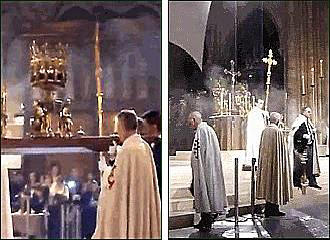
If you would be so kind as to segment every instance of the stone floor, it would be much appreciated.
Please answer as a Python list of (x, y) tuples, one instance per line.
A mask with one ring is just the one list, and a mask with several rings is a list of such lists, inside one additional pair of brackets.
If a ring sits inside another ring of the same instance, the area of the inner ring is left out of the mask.
[[(238, 238), (265, 238), (269, 237), (274, 238), (301, 238), (305, 239), (312, 238), (329, 238), (329, 157), (320, 157), (321, 176), (317, 179), (320, 186), (322, 186), (322, 190), (318, 190), (311, 188), (307, 188), (307, 192), (304, 196), (299, 189), (294, 188), (294, 197), (289, 204), (281, 207), (281, 211), (287, 212), (285, 217), (279, 217), (265, 218), (261, 215), (259, 215), (254, 226), (249, 215), (244, 215), (248, 219), (244, 222), (240, 222), (239, 227), (240, 233)], [(227, 220), (228, 221), (219, 221), (215, 223), (212, 231), (205, 233), (199, 231), (191, 227), (178, 229), (169, 231), (169, 238), (234, 238), (234, 223)], [(258, 235), (257, 227), (260, 230)]]
[[(252, 220), (251, 215), (244, 215), (246, 221), (239, 222), (238, 227), (238, 238), (301, 238), (305, 239), (314, 238), (329, 238), (329, 223), (316, 218), (294, 209), (286, 209), (286, 217), (276, 217), (264, 218), (261, 216), (255, 218), (257, 219)], [(235, 226), (234, 222), (226, 220), (228, 221), (219, 221), (214, 223), (213, 229), (209, 232), (202, 232), (197, 230), (192, 227), (174, 230), (169, 231), (169, 238), (235, 238)]]

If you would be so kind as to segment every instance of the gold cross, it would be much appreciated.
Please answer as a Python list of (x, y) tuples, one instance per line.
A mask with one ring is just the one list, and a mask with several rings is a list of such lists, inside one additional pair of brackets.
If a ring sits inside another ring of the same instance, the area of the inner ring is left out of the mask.
[(275, 59), (271, 59), (273, 58), (273, 54), (271, 48), (269, 51), (268, 58), (263, 58), (262, 60), (263, 62), (268, 64), (267, 79), (267, 80), (266, 84), (268, 85), (270, 84), (271, 68), (272, 65), (277, 65), (277, 61)]
[(275, 59), (271, 59), (273, 58), (273, 54), (271, 48), (269, 51), (268, 58), (263, 58), (262, 61), (267, 64), (268, 64), (267, 79), (266, 85), (266, 89), (265, 106), (265, 111), (267, 111), (268, 105), (269, 91), (270, 85), (271, 67), (273, 65), (277, 65), (277, 61)]

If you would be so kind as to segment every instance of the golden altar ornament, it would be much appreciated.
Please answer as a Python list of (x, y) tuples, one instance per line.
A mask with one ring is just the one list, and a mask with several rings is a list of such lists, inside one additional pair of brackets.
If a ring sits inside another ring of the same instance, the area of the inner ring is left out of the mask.
[(255, 100), (255, 96), (254, 96), (247, 90), (247, 86), (245, 84), (239, 83), (234, 86), (234, 92), (233, 89), (227, 89), (225, 85), (221, 85), (220, 81), (216, 81), (216, 86), (212, 90), (212, 94), (214, 98), (215, 104), (215, 111), (216, 111), (215, 115), (225, 115), (223, 116), (237, 115), (245, 117), (252, 108)]
[(5, 88), (1, 89), (1, 138), (6, 136), (7, 122), (8, 118), (7, 111), (7, 89), (4, 87)]
[(54, 46), (49, 46), (47, 42), (39, 47), (36, 43), (34, 40), (30, 48), (30, 53), (31, 59), (30, 61), (31, 79), (30, 79), (32, 87), (37, 87), (46, 90), (55, 91), (59, 87), (64, 88), (67, 80), (67, 51), (68, 45), (65, 46), (59, 43)]
[(59, 113), (59, 124), (58, 129), (61, 137), (69, 138), (73, 136), (72, 130), (73, 124), (73, 122), (70, 109), (69, 108), (71, 104), (71, 99), (67, 99)]
[(55, 135), (52, 129), (53, 118), (58, 117), (59, 129), (55, 136), (64, 137), (72, 137), (72, 129), (73, 123), (70, 111), (68, 107), (71, 100), (67, 101), (64, 106), (58, 114), (52, 114), (55, 112), (56, 92), (59, 88), (64, 88), (67, 81), (67, 74), (68, 44), (64, 45), (60, 42), (54, 45), (50, 45), (46, 42), (39, 46), (34, 39), (30, 47), (30, 82), (33, 88), (38, 88), (42, 90), (42, 99), (36, 100), (33, 105), (34, 111), (31, 123), (31, 137), (54, 137)]

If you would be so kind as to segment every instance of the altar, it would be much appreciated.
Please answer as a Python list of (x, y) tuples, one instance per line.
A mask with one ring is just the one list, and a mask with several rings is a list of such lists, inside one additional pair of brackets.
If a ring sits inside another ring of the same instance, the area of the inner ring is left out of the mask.
[(245, 144), (246, 138), (245, 134), (246, 126), (246, 118), (239, 115), (214, 115), (209, 117), (210, 120), (219, 140), (221, 150), (245, 150), (246, 142)]
[(1, 155), (1, 239), (12, 238), (13, 238), (13, 223), (11, 213), (10, 201), (9, 184), (8, 169), (14, 169), (21, 168), (21, 156), (19, 155)]

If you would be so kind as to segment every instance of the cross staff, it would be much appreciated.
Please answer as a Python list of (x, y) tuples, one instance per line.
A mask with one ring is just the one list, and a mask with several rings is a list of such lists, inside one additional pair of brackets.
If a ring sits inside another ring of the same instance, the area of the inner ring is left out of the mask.
[(268, 58), (263, 58), (262, 61), (267, 64), (268, 64), (267, 79), (266, 86), (266, 90), (265, 107), (265, 111), (267, 111), (268, 104), (269, 92), (270, 84), (271, 68), (272, 65), (277, 65), (277, 61), (275, 59), (271, 59), (273, 58), (273, 54), (271, 49), (269, 49), (269, 51)]
[(231, 65), (231, 69), (229, 72), (226, 68), (224, 71), (225, 74), (230, 74), (232, 77), (232, 87), (234, 87), (235, 81), (235, 77), (238, 76), (238, 77), (242, 75), (241, 74), (240, 71), (235, 72), (234, 67), (235, 62), (232, 60), (230, 61)]
[(232, 88), (231, 92), (232, 96), (230, 101), (228, 105), (229, 105), (229, 109), (231, 110), (231, 106), (233, 106), (233, 103), (232, 103), (235, 98), (235, 91), (234, 93), (235, 87), (235, 77), (238, 76), (238, 77), (242, 75), (241, 74), (240, 71), (235, 72), (234, 67), (235, 62), (232, 59), (230, 62), (231, 66), (231, 70), (229, 71), (226, 69), (224, 69), (224, 73), (226, 74), (230, 74), (232, 77)]

